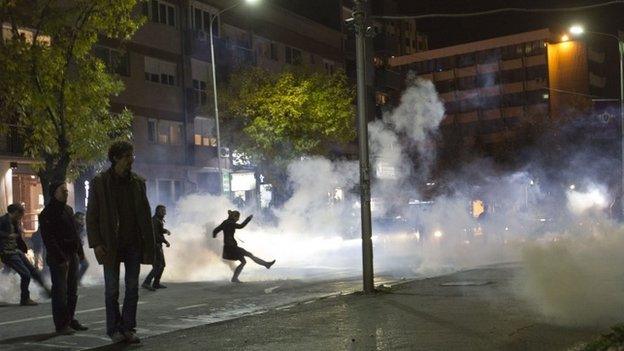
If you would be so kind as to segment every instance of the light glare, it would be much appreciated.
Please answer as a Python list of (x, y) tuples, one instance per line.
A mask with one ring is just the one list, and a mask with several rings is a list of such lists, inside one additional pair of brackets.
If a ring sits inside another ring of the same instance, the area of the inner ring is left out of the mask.
[(569, 32), (574, 35), (579, 35), (584, 33), (584, 29), (582, 26), (578, 25), (574, 25), (570, 27)]

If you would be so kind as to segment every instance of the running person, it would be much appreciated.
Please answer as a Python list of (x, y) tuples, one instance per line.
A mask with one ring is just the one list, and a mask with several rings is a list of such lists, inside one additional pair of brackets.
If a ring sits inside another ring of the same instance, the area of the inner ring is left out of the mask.
[(213, 230), (213, 237), (214, 239), (221, 230), (224, 234), (224, 242), (222, 258), (227, 260), (240, 261), (240, 264), (236, 267), (231, 282), (240, 283), (239, 276), (246, 263), (245, 257), (248, 257), (256, 263), (260, 265), (265, 266), (268, 270), (275, 262), (275, 260), (268, 262), (261, 259), (237, 245), (237, 242), (234, 237), (235, 230), (244, 228), (249, 223), (253, 216), (252, 214), (244, 220), (241, 224), (236, 223), (240, 217), (239, 211), (228, 211), (228, 218)]

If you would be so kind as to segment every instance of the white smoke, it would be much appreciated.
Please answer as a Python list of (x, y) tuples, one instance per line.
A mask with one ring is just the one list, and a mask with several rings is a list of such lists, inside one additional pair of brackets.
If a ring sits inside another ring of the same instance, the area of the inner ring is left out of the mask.
[(577, 226), (543, 243), (532, 242), (525, 247), (522, 253), (523, 270), (521, 275), (516, 278), (518, 287), (516, 291), (538, 311), (554, 323), (566, 325), (607, 325), (621, 321), (624, 304), (624, 276), (624, 228), (617, 226), (605, 219), (583, 218), (583, 226)]
[(416, 146), (420, 155), (426, 163), (426, 166), (430, 166), (435, 157), (435, 147), (433, 146), (432, 139), (436, 134), (445, 114), (444, 107), (438, 96), (433, 83), (428, 80), (408, 78), (408, 86), (402, 95), (399, 106), (391, 112), (384, 115), (384, 120), (392, 126), (395, 132), (405, 134), (410, 142)]

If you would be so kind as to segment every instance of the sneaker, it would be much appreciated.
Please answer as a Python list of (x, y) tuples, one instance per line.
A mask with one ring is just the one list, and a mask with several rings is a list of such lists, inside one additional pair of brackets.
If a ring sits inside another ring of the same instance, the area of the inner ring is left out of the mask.
[(84, 331), (89, 329), (88, 327), (84, 326), (74, 319), (74, 320), (71, 321), (69, 327), (77, 331)]
[(122, 332), (123, 337), (124, 336), (126, 344), (137, 344), (141, 342), (140, 338), (136, 336), (134, 332), (130, 331), (126, 331), (128, 332)]
[(122, 342), (126, 340), (125, 336), (120, 332), (115, 332), (114, 334), (110, 335), (109, 336), (109, 337), (113, 343), (118, 343)]
[(36, 306), (39, 304), (36, 302), (31, 299), (27, 299), (20, 302), (20, 306)]
[(272, 261), (267, 263), (266, 267), (267, 269), (271, 268), (271, 266), (277, 261), (275, 260)]
[(56, 334), (59, 335), (71, 335), (75, 334), (75, 331), (71, 328), (68, 326), (65, 327), (60, 329), (58, 329), (56, 330)]
[(164, 289), (168, 287), (164, 285), (159, 283), (160, 284), (155, 284), (154, 283), (153, 288), (158, 289)]
[(156, 289), (150, 285), (146, 283), (144, 283), (140, 286), (143, 288), (150, 291), (155, 291)]

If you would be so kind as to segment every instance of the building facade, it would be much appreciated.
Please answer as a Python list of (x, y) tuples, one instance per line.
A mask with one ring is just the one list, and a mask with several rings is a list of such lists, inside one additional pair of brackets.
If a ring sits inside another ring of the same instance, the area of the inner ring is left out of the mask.
[[(228, 0), (148, 0), (135, 10), (148, 19), (129, 41), (124, 43), (101, 39), (93, 52), (104, 61), (112, 72), (118, 74), (126, 88), (119, 96), (111, 97), (111, 108), (115, 113), (128, 108), (134, 115), (132, 130), (136, 156), (134, 169), (147, 179), (148, 194), (151, 203), (172, 204), (183, 195), (194, 192), (218, 194), (222, 182), (224, 191), (229, 192), (232, 173), (229, 152), (237, 145), (222, 145), (221, 152), (217, 152), (212, 86), (210, 44), (210, 19), (218, 12), (240, 2)], [(215, 18), (213, 27), (217, 81), (222, 83), (232, 71), (243, 66), (257, 66), (278, 72), (288, 65), (304, 65), (322, 72), (331, 73), (344, 67), (342, 33), (267, 2), (261, 2), (253, 7), (242, 3)], [(39, 181), (30, 166), (35, 160), (24, 158), (21, 141), (16, 134), (0, 135), (0, 205), (4, 208), (11, 202), (25, 202), (33, 221), (32, 229), (36, 228), (36, 215), (43, 207), (43, 198)], [(97, 170), (93, 168), (71, 184), (72, 203), (77, 210), (85, 210), (89, 181)], [(220, 179), (217, 161), (221, 164), (224, 176)], [(241, 174), (241, 179), (249, 179), (249, 174)], [(250, 184), (238, 180), (236, 184)]]
[[(154, 203), (172, 204), (184, 194), (195, 192), (217, 194), (221, 181), (224, 192), (246, 190), (230, 189), (232, 174), (229, 153), (237, 145), (223, 145), (219, 154), (217, 146), (212, 89), (212, 74), (210, 44), (210, 22), (212, 17), (220, 11), (231, 6), (235, 1), (172, 1), (150, 0), (141, 9), (147, 20), (146, 24), (137, 32), (130, 42), (122, 46), (105, 41), (96, 49), (103, 59), (110, 62), (123, 79), (126, 87), (124, 92), (112, 100), (113, 110), (129, 109), (134, 113), (133, 132), (137, 158), (135, 164), (136, 171), (147, 178), (149, 198)], [(251, 7), (243, 4), (224, 13), (213, 21), (213, 29), (217, 82), (224, 82), (232, 71), (243, 66), (256, 66), (277, 72), (288, 65), (304, 65), (330, 74), (343, 66), (341, 33), (268, 3), (263, 2)], [(221, 163), (223, 176), (220, 180), (217, 161)], [(245, 179), (249, 174), (240, 174)]]
[(389, 60), (391, 66), (401, 70), (404, 75), (411, 74), (434, 83), (439, 96), (445, 105), (446, 114), (441, 127), (442, 133), (460, 139), (464, 147), (479, 144), (486, 147), (516, 139), (523, 124), (540, 120), (560, 120), (589, 110), (596, 98), (610, 95), (607, 76), (605, 69), (606, 58), (604, 48), (573, 40), (549, 29), (539, 30), (420, 52), (416, 54), (394, 57)]

